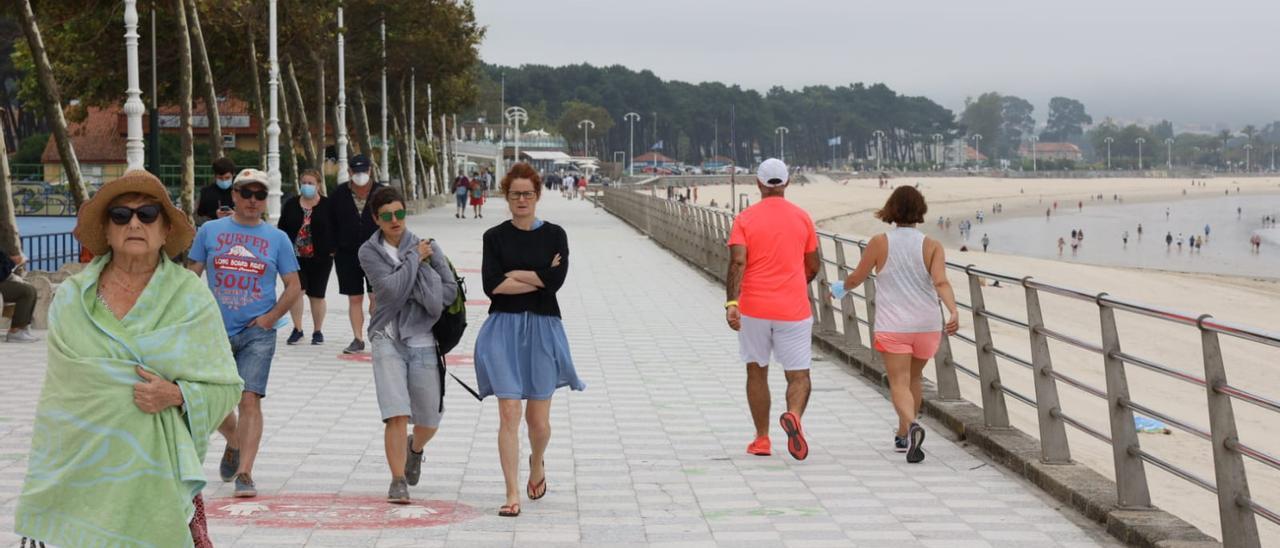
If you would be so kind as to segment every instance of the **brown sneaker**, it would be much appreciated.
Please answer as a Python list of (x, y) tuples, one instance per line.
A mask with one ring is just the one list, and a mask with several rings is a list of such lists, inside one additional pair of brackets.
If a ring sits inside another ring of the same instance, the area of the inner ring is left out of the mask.
[(242, 473), (235, 476), (235, 486), (234, 497), (241, 498), (251, 498), (257, 496), (256, 486), (253, 481), (250, 475), (246, 473)]

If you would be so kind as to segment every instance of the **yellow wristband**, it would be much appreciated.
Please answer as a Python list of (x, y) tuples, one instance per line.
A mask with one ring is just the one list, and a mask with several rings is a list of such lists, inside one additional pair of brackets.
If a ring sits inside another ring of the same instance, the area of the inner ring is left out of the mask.
[(739, 306), (739, 302), (736, 300), (731, 300), (726, 302), (724, 306), (725, 306), (726, 309), (730, 307), (735, 307)]

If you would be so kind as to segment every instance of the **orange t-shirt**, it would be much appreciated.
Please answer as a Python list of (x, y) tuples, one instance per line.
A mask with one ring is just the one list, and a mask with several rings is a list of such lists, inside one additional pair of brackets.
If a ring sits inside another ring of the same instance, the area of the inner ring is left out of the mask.
[(816, 250), (818, 245), (815, 225), (807, 212), (781, 197), (772, 197), (764, 199), (743, 211), (734, 221), (728, 242), (728, 246), (743, 245), (747, 251), (747, 260), (739, 298), (739, 309), (742, 314), (755, 318), (779, 321), (801, 321), (811, 317), (804, 261), (805, 254)]

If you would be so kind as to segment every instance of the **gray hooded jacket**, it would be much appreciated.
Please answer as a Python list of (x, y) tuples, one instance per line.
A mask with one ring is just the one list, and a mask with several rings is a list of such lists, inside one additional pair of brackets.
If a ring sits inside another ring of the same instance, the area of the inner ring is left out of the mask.
[(428, 263), (422, 263), (417, 248), (419, 238), (406, 229), (398, 245), (398, 256), (401, 262), (398, 266), (388, 256), (383, 245), (384, 239), (381, 231), (377, 232), (359, 248), (358, 257), (377, 299), (368, 329), (370, 336), (394, 321), (400, 341), (407, 341), (415, 337), (429, 336), (444, 307), (456, 298), (458, 287), (443, 251), (435, 241), (431, 242), (432, 255)]

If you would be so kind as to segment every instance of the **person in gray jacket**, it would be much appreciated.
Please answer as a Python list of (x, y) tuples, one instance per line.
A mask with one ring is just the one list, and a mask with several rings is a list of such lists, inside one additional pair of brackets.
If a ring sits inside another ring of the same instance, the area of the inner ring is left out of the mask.
[[(380, 229), (359, 248), (358, 258), (378, 300), (368, 328), (377, 398), (385, 427), (384, 442), (387, 460), (392, 476), (387, 501), (405, 505), (410, 501), (408, 487), (418, 483), (425, 446), (437, 431), (443, 412), (444, 377), (443, 364), (438, 358), (432, 329), (447, 304), (455, 299), (458, 288), (443, 251), (433, 240), (422, 240), (405, 227), (406, 210), (403, 197), (396, 189), (388, 187), (379, 189), (371, 198), (370, 208)], [(405, 435), (410, 421), (414, 430), (406, 440)]]

